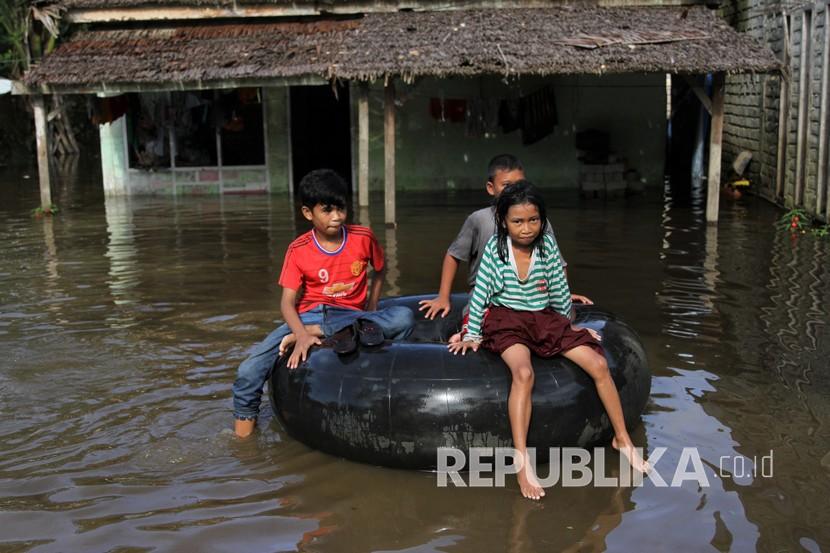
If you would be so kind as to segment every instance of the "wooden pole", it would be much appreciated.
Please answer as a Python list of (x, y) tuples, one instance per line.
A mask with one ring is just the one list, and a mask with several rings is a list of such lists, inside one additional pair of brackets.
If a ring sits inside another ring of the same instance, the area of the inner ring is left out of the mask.
[(359, 206), (364, 207), (369, 206), (369, 111), (368, 100), (369, 92), (368, 83), (362, 81), (358, 86), (358, 176)]
[(388, 82), (385, 87), (384, 123), (385, 185), (385, 221), (386, 225), (392, 227), (396, 226), (396, 215), (395, 210), (396, 204), (395, 195), (396, 189), (395, 176), (395, 90), (393, 82)]
[(41, 207), (43, 211), (50, 211), (52, 206), (50, 177), (49, 156), (50, 150), (47, 123), (47, 117), (43, 95), (34, 95), (32, 99), (34, 111), (37, 151)]
[(811, 39), (811, 17), (806, 9), (802, 13), (801, 40), (801, 47), (799, 59), (799, 91), (796, 152), (796, 163), (794, 205), (799, 206), (803, 205), (803, 200), (805, 184), (805, 178), (807, 159), (807, 144), (809, 139), (808, 130), (808, 114), (810, 99), (810, 91)]
[(781, 201), (783, 197), (786, 178), (786, 159), (789, 124), (790, 98), (790, 58), (789, 54), (790, 44), (789, 16), (782, 13), (784, 37), (783, 41), (782, 70), (780, 79), (779, 100), (779, 112), (777, 158), (775, 194), (775, 199)]
[(712, 117), (710, 130), (708, 180), (706, 220), (710, 223), (716, 223), (718, 219), (721, 172), (722, 158), (722, 137), (724, 117), (724, 73), (717, 73), (713, 76), (712, 99)]
[(830, 63), (830, 30), (828, 26), (830, 22), (830, 9), (825, 6), (823, 32), (824, 36), (822, 58), (821, 92), (818, 158), (816, 213), (821, 216), (826, 208), (827, 188), (828, 184), (827, 179), (828, 157), (827, 147), (828, 137), (828, 102), (830, 98), (830, 89), (828, 63)]
[[(286, 90), (286, 120), (287, 148), (287, 164), (288, 192), (289, 198), (293, 205), (295, 187), (294, 180), (293, 152), (292, 135), (292, 112), (291, 107), (292, 103), (291, 99), (292, 95), (291, 89), (289, 86)], [(293, 218), (295, 213), (294, 208), (291, 211)]]

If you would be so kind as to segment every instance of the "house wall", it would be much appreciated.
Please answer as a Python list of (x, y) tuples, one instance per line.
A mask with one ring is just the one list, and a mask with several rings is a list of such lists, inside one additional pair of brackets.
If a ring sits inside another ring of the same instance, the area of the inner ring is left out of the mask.
[[(666, 117), (665, 75), (646, 75), (573, 76), (550, 78), (525, 78), (507, 85), (498, 77), (458, 79), (422, 79), (411, 85), (395, 82), (398, 101), (396, 142), (397, 186), (402, 190), (480, 189), (485, 182), (487, 162), (496, 154), (513, 153), (524, 162), (529, 178), (541, 186), (553, 188), (576, 188), (579, 169), (574, 132), (594, 128), (609, 132), (612, 151), (625, 158), (629, 167), (638, 171), (647, 186), (662, 186), (665, 151)], [(522, 145), (520, 130), (505, 134), (500, 131), (484, 136), (469, 136), (466, 124), (437, 120), (430, 116), (430, 98), (460, 99), (487, 98), (503, 99), (531, 93), (550, 83), (554, 88), (559, 122), (551, 135), (529, 146)], [(381, 83), (374, 83), (370, 90), (370, 189), (383, 189), (383, 89)], [(357, 118), (356, 97), (353, 93), (353, 122)]]
[(125, 195), (131, 193), (128, 171), (128, 165), (126, 153), (125, 127), (126, 123), (126, 117), (122, 117), (110, 123), (99, 125), (102, 174), (102, 178), (105, 194), (109, 196)]
[[(580, 163), (574, 141), (575, 132), (592, 128), (606, 131), (610, 137), (611, 151), (625, 159), (628, 167), (638, 171), (645, 185), (659, 186), (662, 182), (665, 144), (665, 77), (661, 75), (561, 76), (554, 79), (529, 78), (507, 85), (495, 77), (460, 79), (424, 79), (412, 85), (397, 83), (398, 102), (396, 144), (398, 190), (480, 189), (484, 184), (488, 159), (499, 153), (515, 153), (526, 166), (529, 177), (543, 187), (576, 189)], [(128, 168), (125, 139), (125, 117), (100, 128), (103, 176), (106, 194), (206, 194), (260, 192), (280, 193), (288, 190), (291, 181), (288, 87), (272, 87), (264, 90), (266, 149), (267, 166), (260, 168), (192, 168), (141, 170)], [(551, 135), (529, 146), (522, 145), (521, 130), (506, 134), (499, 130), (483, 135), (468, 135), (467, 124), (436, 120), (430, 114), (430, 98), (460, 99), (516, 97), (534, 92), (549, 83), (553, 85), (559, 122)], [(383, 88), (380, 82), (370, 88), (370, 188), (383, 190)], [(356, 123), (356, 94), (352, 94), (353, 119)]]
[[(825, 39), (825, 11), (828, 5), (823, 2), (790, 3), (766, 0), (743, 0), (725, 4), (721, 14), (738, 30), (755, 37), (772, 50), (779, 59), (784, 59), (784, 17), (790, 15), (790, 62), (787, 66), (789, 77), (789, 103), (786, 119), (786, 144), (784, 160), (784, 184), (781, 198), (776, 197), (776, 175), (779, 161), (777, 157), (779, 130), (780, 96), (782, 77), (778, 75), (736, 75), (727, 77), (724, 134), (724, 175), (728, 175), (729, 165), (742, 149), (752, 152), (753, 160), (749, 167), (749, 177), (758, 194), (789, 207), (798, 206), (821, 218), (827, 218), (827, 179), (819, 179), (819, 130), (821, 118), (826, 117), (821, 108), (822, 70)], [(810, 47), (805, 49), (803, 15), (805, 7), (811, 11), (810, 26)], [(799, 85), (802, 64), (810, 70), (804, 91)], [(803, 131), (799, 125), (799, 107), (805, 100)], [(823, 200), (819, 203), (819, 186), (824, 188)], [(798, 198), (798, 180), (804, 190)]]

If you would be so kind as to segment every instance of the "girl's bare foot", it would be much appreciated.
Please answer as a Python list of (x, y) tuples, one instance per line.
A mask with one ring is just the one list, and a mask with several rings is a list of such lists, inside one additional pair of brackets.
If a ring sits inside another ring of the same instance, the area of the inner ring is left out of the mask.
[(517, 477), (521, 492), (524, 497), (534, 500), (539, 500), (545, 495), (545, 491), (541, 486), (537, 479), (532, 466), (525, 461), (526, 455), (520, 456), (522, 468), (517, 474)]
[(642, 473), (648, 473), (651, 469), (650, 464), (643, 459), (629, 438), (625, 439), (614, 437), (611, 445), (623, 455), (624, 455), (633, 469)]

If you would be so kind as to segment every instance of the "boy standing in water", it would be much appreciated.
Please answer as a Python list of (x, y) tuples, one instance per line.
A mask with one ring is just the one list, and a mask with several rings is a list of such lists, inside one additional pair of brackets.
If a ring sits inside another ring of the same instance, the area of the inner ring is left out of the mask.
[[(285, 322), (254, 348), (250, 356), (241, 364), (233, 387), (235, 432), (240, 438), (252, 434), (258, 413), (263, 387), (278, 357), (294, 347), (286, 366), (292, 370), (305, 360), (311, 347), (322, 344), (321, 338), (328, 338), (336, 352), (342, 355), (356, 350), (358, 337), (363, 346), (379, 345), (385, 339), (399, 340), (408, 337), (415, 325), (412, 310), (402, 306), (395, 306), (377, 311), (385, 264), (384, 252), (369, 228), (356, 225), (347, 225), (346, 184), (338, 174), (328, 168), (309, 172), (300, 182), (300, 193), (303, 215), (314, 227), (293, 241), (288, 247), (279, 280), (283, 290), (280, 306)], [(369, 264), (375, 271), (369, 291), (367, 271)]]
[[(420, 311), (426, 310), (425, 317), (431, 319), (440, 313), (445, 318), (451, 310), (450, 298), (452, 284), (460, 262), (467, 262), (469, 266), (468, 283), (471, 290), (475, 283), (483, 251), (490, 238), (496, 233), (495, 209), (493, 205), (476, 211), (467, 217), (459, 233), (448, 249), (443, 260), (439, 292), (437, 298), (420, 301)], [(525, 173), (522, 164), (514, 155), (502, 154), (493, 158), (488, 165), (488, 180), (486, 184), (487, 193), (496, 201), (506, 186), (525, 179)], [(589, 298), (573, 293), (572, 301), (588, 304), (593, 303)], [(547, 220), (546, 231), (555, 240), (550, 222)], [(450, 341), (456, 341), (460, 336), (455, 334)], [(562, 264), (565, 268), (567, 264), (562, 258)]]

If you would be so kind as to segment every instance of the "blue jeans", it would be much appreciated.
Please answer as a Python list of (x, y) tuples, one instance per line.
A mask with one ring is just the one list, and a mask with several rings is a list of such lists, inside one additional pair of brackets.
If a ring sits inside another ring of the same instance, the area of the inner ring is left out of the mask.
[[(272, 332), (260, 343), (254, 347), (249, 357), (239, 365), (237, 376), (233, 386), (234, 417), (238, 419), (251, 420), (256, 419), (261, 401), (262, 390), (279, 355), (279, 346), (285, 336), (292, 332), (287, 324), (283, 324)], [(409, 308), (401, 306), (393, 306), (376, 311), (370, 312), (321, 305), (299, 315), (304, 325), (319, 325), (326, 338), (362, 319), (376, 323), (382, 330), (385, 338), (393, 340), (402, 340), (410, 335), (414, 326), (414, 314)]]

